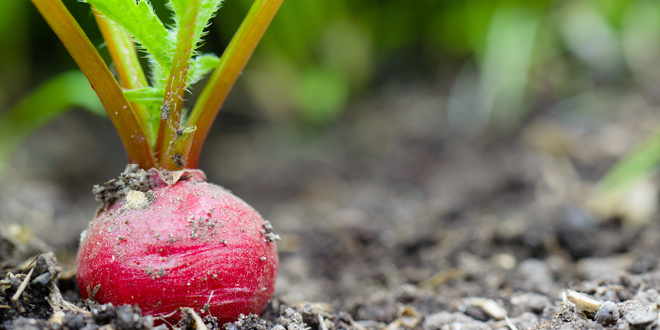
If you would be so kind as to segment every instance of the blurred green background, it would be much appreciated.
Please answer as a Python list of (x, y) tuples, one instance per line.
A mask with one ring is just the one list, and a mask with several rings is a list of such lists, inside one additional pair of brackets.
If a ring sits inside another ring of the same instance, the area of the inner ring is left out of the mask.
[[(347, 104), (385, 86), (415, 82), (437, 86), (437, 92), (447, 96), (443, 114), (452, 130), (472, 136), (487, 132), (505, 136), (513, 132), (532, 114), (549, 110), (579, 119), (585, 111), (607, 114), (614, 107), (622, 90), (634, 88), (652, 103), (657, 101), (660, 69), (660, 2), (651, 0), (530, 1), (480, 0), (447, 1), (437, 0), (336, 0), (328, 1), (286, 0), (238, 83), (236, 100), (245, 100), (249, 106), (232, 107), (231, 111), (244, 111), (250, 116), (278, 124), (320, 128), (335, 123), (347, 114)], [(28, 0), (4, 0), (0, 15), (0, 164), (19, 142), (37, 128), (73, 106), (82, 107), (102, 115), (102, 110), (93, 93), (84, 83), (73, 61)], [(250, 6), (251, 0), (227, 0), (215, 19), (202, 50), (220, 54)], [(107, 60), (108, 55), (87, 5), (73, 0), (64, 1)], [(162, 1), (153, 0), (153, 5), (159, 14), (166, 14)]]

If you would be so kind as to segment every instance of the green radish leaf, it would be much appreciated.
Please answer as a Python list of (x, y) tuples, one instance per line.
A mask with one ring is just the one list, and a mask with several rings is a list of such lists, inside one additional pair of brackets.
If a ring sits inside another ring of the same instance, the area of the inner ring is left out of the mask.
[[(197, 45), (204, 34), (204, 29), (209, 25), (209, 21), (220, 7), (222, 4), (223, 0), (201, 0), (201, 6), (198, 13), (193, 36), (193, 45)], [(182, 22), (185, 10), (189, 9), (192, 1), (188, 0), (169, 0), (169, 5), (175, 14), (175, 18), (176, 22)]]
[(162, 103), (164, 98), (164, 91), (160, 89), (151, 87), (146, 88), (130, 90), (123, 90), (124, 94), (130, 101), (143, 104), (148, 103), (157, 102)]
[(223, 0), (203, 0), (196, 25), (194, 37), (194, 45), (197, 45), (204, 34), (204, 30), (209, 24), (210, 19), (213, 17), (222, 4)]
[(188, 77), (188, 85), (194, 84), (200, 80), (217, 66), (220, 60), (216, 55), (212, 54), (204, 54), (194, 58), (192, 63), (190, 73)]
[(148, 52), (163, 70), (169, 70), (171, 66), (172, 56), (175, 46), (175, 41), (173, 35), (168, 31), (160, 20), (156, 15), (150, 5), (145, 0), (141, 0), (136, 4), (135, 0), (83, 0), (87, 3), (94, 6), (99, 12), (125, 29)]
[(180, 21), (181, 16), (182, 17), (186, 7), (187, 7), (189, 1), (187, 0), (170, 0), (165, 4), (174, 12), (176, 19), (176, 21)]

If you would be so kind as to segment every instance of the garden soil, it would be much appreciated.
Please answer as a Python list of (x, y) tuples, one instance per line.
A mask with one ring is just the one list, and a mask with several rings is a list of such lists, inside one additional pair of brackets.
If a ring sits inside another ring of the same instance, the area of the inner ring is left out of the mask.
[(275, 295), (262, 315), (246, 315), (224, 326), (202, 311), (185, 310), (182, 323), (170, 325), (141, 314), (139, 307), (102, 305), (80, 299), (73, 266), (79, 236), (98, 206), (91, 193), (92, 186), (117, 176), (125, 167), (121, 146), (107, 122), (82, 112), (71, 113), (33, 135), (16, 154), (0, 183), (0, 329), (159, 329), (294, 330), (587, 329), (649, 329), (659, 327), (660, 296), (658, 182), (648, 177), (618, 195), (600, 195), (596, 183), (614, 162), (660, 124), (653, 110), (633, 95), (625, 98), (612, 113), (555, 113), (551, 111), (532, 112), (512, 130), (456, 131), (445, 118), (446, 99), (429, 86), (385, 86), (376, 94), (353, 103), (340, 122), (321, 127), (274, 125), (232, 110), (231, 103), (220, 116), (215, 135), (209, 138), (201, 167), (212, 181), (228, 188), (260, 211), (279, 235), (280, 272)]

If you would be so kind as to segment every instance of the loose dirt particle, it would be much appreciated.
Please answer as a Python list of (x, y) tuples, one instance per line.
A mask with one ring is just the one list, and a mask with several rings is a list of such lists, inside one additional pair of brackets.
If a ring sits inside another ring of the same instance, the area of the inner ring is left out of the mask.
[(170, 103), (169, 101), (165, 101), (163, 105), (162, 105), (160, 109), (161, 111), (161, 120), (168, 120), (170, 116), (170, 112), (171, 108)]
[(185, 166), (185, 162), (183, 154), (179, 153), (176, 153), (170, 156), (173, 162), (177, 168), (182, 168)]
[(146, 209), (152, 204), (153, 200), (153, 193), (149, 195), (137, 190), (130, 190), (126, 195), (126, 201), (123, 207), (122, 206), (122, 211), (142, 209)]
[(268, 220), (264, 220), (263, 225), (263, 229), (261, 232), (265, 237), (266, 241), (270, 242), (274, 242), (281, 239), (279, 235), (275, 234), (274, 234), (272, 225)]

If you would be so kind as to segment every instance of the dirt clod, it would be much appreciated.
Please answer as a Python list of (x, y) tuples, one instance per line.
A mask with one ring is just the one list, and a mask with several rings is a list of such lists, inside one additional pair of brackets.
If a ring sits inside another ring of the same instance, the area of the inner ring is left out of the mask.
[(135, 164), (129, 164), (126, 168), (124, 172), (121, 173), (119, 178), (111, 180), (100, 185), (94, 185), (92, 192), (95, 196), (96, 200), (103, 202), (105, 204), (109, 204), (120, 198), (124, 197), (129, 192), (133, 190), (145, 193), (149, 191), (152, 187), (152, 184), (149, 178), (150, 174)]
[(180, 153), (176, 153), (170, 156), (173, 162), (177, 168), (181, 168), (185, 166), (185, 162), (184, 155)]
[(38, 257), (35, 263), (35, 271), (31, 284), (40, 284), (43, 286), (53, 281), (57, 281), (63, 269), (58, 265), (53, 253), (52, 252), (48, 252), (43, 254)]
[(274, 242), (281, 239), (280, 236), (274, 233), (274, 229), (272, 225), (269, 220), (264, 220), (262, 233), (265, 237), (266, 241), (270, 242)]
[[(291, 308), (286, 308), (284, 315), (281, 315), (276, 321), (288, 330), (305, 330), (307, 327), (306, 323), (303, 320), (303, 316)], [(260, 328), (256, 330), (261, 330)], [(224, 329), (227, 330), (229, 329)]]
[(136, 306), (120, 306), (116, 308), (117, 317), (116, 322), (116, 326), (117, 330), (147, 329), (153, 328), (153, 318), (150, 316), (142, 317), (141, 310)]
[(115, 319), (117, 314), (116, 309), (111, 303), (106, 304), (91, 308), (91, 315), (94, 321), (100, 324), (106, 324), (110, 323), (114, 319)]
[(246, 316), (241, 314), (236, 322), (227, 323), (223, 326), (223, 330), (270, 330), (265, 320), (256, 315), (252, 314)]

